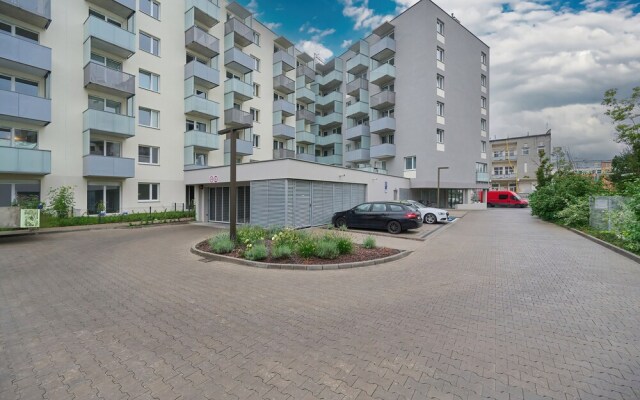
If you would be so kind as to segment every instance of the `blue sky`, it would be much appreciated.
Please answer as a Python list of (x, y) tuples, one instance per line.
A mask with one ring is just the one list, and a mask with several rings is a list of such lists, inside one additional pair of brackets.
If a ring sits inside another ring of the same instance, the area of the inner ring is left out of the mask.
[[(613, 129), (600, 104), (604, 91), (610, 88), (619, 88), (622, 94), (628, 94), (633, 86), (640, 86), (640, 0), (626, 1), (595, 0), (551, 1), (531, 0), (435, 0), (437, 4), (448, 13), (454, 13), (462, 24), (491, 47), (490, 104), (491, 121), (490, 136), (498, 138), (541, 133), (551, 128), (553, 145), (567, 148), (575, 159), (610, 159), (622, 149), (613, 140)], [(326, 59), (342, 53), (349, 42), (368, 35), (372, 29), (414, 4), (418, 0), (320, 0), (312, 1), (258, 0), (240, 0), (239, 2), (256, 13), (258, 19), (295, 43), (298, 48), (312, 54), (317, 53)]]

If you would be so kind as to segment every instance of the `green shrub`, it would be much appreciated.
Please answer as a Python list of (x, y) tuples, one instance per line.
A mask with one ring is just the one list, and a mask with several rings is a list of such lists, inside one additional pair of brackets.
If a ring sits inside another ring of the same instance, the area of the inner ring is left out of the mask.
[(271, 237), (272, 240), (275, 245), (286, 245), (293, 248), (301, 241), (301, 239), (307, 235), (305, 232), (297, 230), (290, 228), (286, 228), (274, 233)]
[(61, 219), (70, 217), (72, 209), (75, 204), (74, 189), (72, 186), (62, 186), (62, 187), (50, 189), (48, 196), (50, 200), (50, 203), (47, 209), (50, 213)]
[(590, 177), (574, 173), (565, 172), (563, 173), (557, 173), (551, 177), (550, 182), (542, 187), (538, 187), (529, 197), (529, 202), (533, 215), (536, 215), (545, 220), (552, 221), (559, 221), (559, 213), (573, 203), (575, 203), (581, 198), (588, 198), (589, 196), (604, 192), (600, 181), (596, 182)]
[(368, 236), (364, 239), (363, 243), (363, 247), (367, 249), (373, 249), (377, 247), (376, 244), (375, 238), (372, 237), (372, 236)]
[(302, 238), (298, 244), (296, 251), (299, 256), (305, 258), (309, 258), (313, 257), (316, 253), (316, 244), (317, 240), (311, 236), (307, 236)]
[(96, 216), (84, 216), (64, 218), (58, 218), (54, 215), (43, 213), (41, 216), (41, 228), (52, 227), (74, 226), (99, 224), (108, 223), (122, 223), (127, 222), (132, 223), (134, 222), (149, 223), (156, 220), (178, 220), (184, 218), (193, 218), (196, 214), (192, 211), (165, 211), (161, 212), (155, 211), (151, 213), (133, 213), (127, 214), (109, 215), (99, 218)]
[(12, 205), (17, 206), (23, 209), (38, 209), (40, 204), (40, 200), (38, 195), (18, 195), (16, 199)]
[(252, 246), (248, 246), (246, 250), (244, 251), (243, 256), (246, 259), (254, 261), (266, 259), (268, 255), (267, 247), (261, 243)]
[(246, 246), (249, 244), (256, 244), (264, 241), (268, 234), (267, 230), (262, 227), (254, 225), (243, 225), (237, 229), (237, 239), (238, 243)]
[(292, 248), (289, 245), (283, 244), (272, 247), (272, 257), (276, 259), (290, 258), (292, 256), (293, 252)]
[(224, 254), (232, 252), (235, 248), (235, 244), (230, 238), (228, 233), (220, 233), (209, 240), (209, 244), (213, 252), (217, 254)]
[(325, 259), (333, 259), (337, 258), (340, 254), (340, 252), (336, 241), (324, 239), (321, 239), (317, 244), (315, 254), (317, 257)]
[(558, 219), (560, 223), (566, 226), (577, 228), (586, 226), (589, 224), (590, 210), (588, 197), (581, 197), (570, 200), (568, 205), (563, 209), (556, 213)]
[(349, 254), (353, 252), (353, 248), (354, 246), (353, 242), (351, 238), (346, 236), (336, 236), (334, 240), (335, 243), (340, 254)]

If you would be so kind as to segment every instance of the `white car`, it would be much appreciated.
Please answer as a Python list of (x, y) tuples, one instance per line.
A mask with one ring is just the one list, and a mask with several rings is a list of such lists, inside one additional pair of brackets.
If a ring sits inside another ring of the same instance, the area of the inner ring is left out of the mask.
[(401, 202), (411, 206), (418, 210), (425, 224), (433, 224), (439, 222), (448, 222), (449, 213), (445, 210), (431, 207), (427, 207), (427, 206), (417, 201), (413, 200), (404, 200)]

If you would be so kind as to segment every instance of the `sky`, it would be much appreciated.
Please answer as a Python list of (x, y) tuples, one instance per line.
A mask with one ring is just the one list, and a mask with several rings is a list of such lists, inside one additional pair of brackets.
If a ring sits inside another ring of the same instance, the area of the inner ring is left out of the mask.
[[(610, 159), (624, 148), (614, 141), (615, 131), (601, 104), (604, 92), (610, 88), (618, 88), (621, 96), (629, 96), (632, 87), (640, 86), (640, 0), (617, 1), (603, 0), (546, 1), (538, 0), (437, 0), (433, 1), (449, 14), (453, 13), (465, 27), (490, 46), (490, 135), (491, 139), (543, 133), (552, 129), (552, 146), (564, 147), (574, 159), (600, 160)], [(343, 53), (353, 41), (366, 36), (384, 21), (389, 20), (414, 4), (418, 0), (318, 0), (312, 1), (262, 0), (239, 0), (243, 5), (255, 13), (258, 20), (295, 43), (297, 48), (327, 60)]]

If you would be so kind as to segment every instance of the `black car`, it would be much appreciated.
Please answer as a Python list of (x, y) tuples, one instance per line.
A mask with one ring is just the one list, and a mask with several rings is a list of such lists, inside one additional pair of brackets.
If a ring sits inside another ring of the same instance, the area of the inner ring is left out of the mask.
[(385, 229), (391, 233), (396, 234), (409, 229), (419, 228), (423, 224), (420, 213), (410, 206), (396, 202), (367, 202), (354, 207), (352, 209), (335, 213), (332, 218), (332, 224), (337, 227), (341, 226), (345, 226), (349, 228), (360, 228)]

